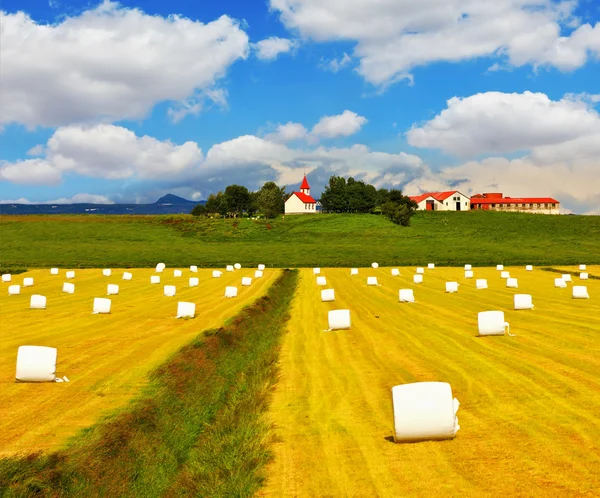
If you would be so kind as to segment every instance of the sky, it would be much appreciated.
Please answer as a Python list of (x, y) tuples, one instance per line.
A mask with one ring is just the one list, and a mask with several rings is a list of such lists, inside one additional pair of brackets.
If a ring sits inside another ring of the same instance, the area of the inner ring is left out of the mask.
[(513, 197), (555, 197), (567, 212), (600, 215), (600, 0), (292, 0), (146, 1), (38, 0), (2, 0), (0, 16), (0, 201), (29, 203), (50, 202), (153, 202), (168, 192), (198, 201), (234, 182), (255, 190), (269, 180), (296, 190), (305, 173), (317, 198), (331, 175), (352, 176), (380, 187), (401, 189), (407, 194), (456, 189), (467, 195), (492, 191)]

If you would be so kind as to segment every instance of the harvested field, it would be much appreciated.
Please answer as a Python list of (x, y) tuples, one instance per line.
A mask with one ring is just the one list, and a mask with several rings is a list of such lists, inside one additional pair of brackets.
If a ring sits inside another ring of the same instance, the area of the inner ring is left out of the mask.
[[(61, 269), (59, 275), (51, 275), (48, 269), (32, 271), (14, 276), (12, 284), (21, 284), (23, 277), (34, 277), (34, 287), (21, 287), (21, 295), (7, 296), (8, 283), (2, 283), (0, 295), (1, 326), (0, 349), (0, 456), (54, 450), (64, 446), (68, 438), (112, 411), (125, 405), (147, 381), (148, 372), (162, 363), (181, 347), (194, 339), (204, 330), (217, 327), (236, 314), (245, 306), (264, 294), (280, 272), (267, 269), (263, 278), (255, 279), (250, 287), (240, 287), (242, 276), (253, 276), (254, 269), (243, 269), (234, 273), (224, 272), (220, 279), (212, 279), (210, 270), (200, 270), (197, 274), (183, 268), (183, 277), (173, 277), (173, 268), (168, 268), (161, 274), (161, 284), (149, 284), (153, 269), (128, 269), (133, 275), (133, 281), (122, 281), (123, 270), (113, 269), (110, 277), (103, 276), (101, 269), (76, 270), (74, 294), (61, 293), (66, 271)], [(15, 365), (17, 349), (21, 344), (58, 347), (58, 376), (67, 375), (71, 383), (15, 383)], [(175, 319), (178, 300), (196, 302), (196, 319)], [(108, 297), (113, 301), (110, 315), (92, 315), (93, 297)], [(29, 310), (29, 299), (32, 294), (42, 294), (48, 297), (47, 310)], [(223, 294), (226, 285), (238, 285), (239, 295), (234, 299), (224, 299)], [(164, 284), (177, 285), (176, 297), (163, 297)], [(119, 295), (105, 296), (108, 283), (119, 284)], [(197, 276), (201, 280), (198, 287), (188, 287), (189, 276)]]
[[(358, 276), (350, 276), (349, 269), (321, 269), (336, 294), (335, 303), (322, 303), (312, 270), (303, 270), (281, 354), (281, 374), (270, 412), (279, 439), (262, 496), (474, 496), (597, 496), (600, 481), (600, 280), (586, 281), (591, 299), (572, 300), (570, 288), (554, 288), (556, 274), (537, 269), (527, 273), (523, 267), (505, 267), (519, 282), (519, 289), (507, 289), (495, 268), (474, 268), (475, 278), (488, 278), (488, 290), (475, 290), (475, 279), (465, 279), (462, 268), (439, 268), (425, 271), (424, 284), (412, 284), (413, 268), (401, 268), (401, 277), (391, 277), (389, 268), (361, 269)], [(454, 440), (394, 445), (391, 394), (393, 385), (421, 381), (448, 381), (461, 404), (457, 414), (461, 427)], [(496, 309), (504, 311), (515, 337), (477, 337), (477, 312)], [(325, 333), (328, 309), (351, 309), (352, 329)], [(534, 310), (514, 311), (512, 295), (519, 293), (533, 294)], [(414, 288), (416, 304), (398, 303), (399, 288)], [(457, 294), (444, 293), (444, 283), (453, 279), (461, 283)], [(380, 287), (366, 287), (367, 276), (378, 276)], [(576, 265), (564, 269), (578, 271)], [(598, 268), (588, 267), (590, 275)]]

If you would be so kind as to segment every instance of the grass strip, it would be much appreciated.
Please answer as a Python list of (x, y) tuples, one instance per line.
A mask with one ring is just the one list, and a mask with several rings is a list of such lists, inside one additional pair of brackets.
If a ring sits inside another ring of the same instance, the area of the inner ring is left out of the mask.
[[(542, 267), (541, 270), (543, 271), (561, 274), (571, 274), (569, 275), (574, 276), (578, 277), (580, 275), (581, 271), (575, 271), (563, 270), (550, 267)], [(588, 274), (588, 279), (596, 280), (600, 280), (600, 276), (596, 276), (594, 275)]]
[(264, 415), (277, 374), (280, 339), (284, 331), (297, 281), (297, 271), (287, 270), (273, 285), (267, 294), (245, 309), (225, 326), (206, 333), (184, 348), (151, 374), (150, 383), (127, 409), (89, 428), (75, 438), (67, 449), (47, 455), (39, 454), (0, 460), (0, 496), (88, 496), (152, 497), (165, 496), (250, 496), (258, 490), (264, 480), (263, 469), (272, 456), (269, 450), (272, 433)]

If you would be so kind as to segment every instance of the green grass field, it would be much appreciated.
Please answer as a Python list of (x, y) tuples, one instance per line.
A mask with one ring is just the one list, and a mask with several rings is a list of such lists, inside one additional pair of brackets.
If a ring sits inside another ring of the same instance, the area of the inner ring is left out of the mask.
[(249, 267), (263, 262), (271, 267), (306, 267), (367, 266), (374, 260), (383, 265), (415, 265), (430, 261), (440, 265), (461, 265), (467, 262), (478, 265), (511, 264), (553, 264), (600, 263), (600, 216), (559, 216), (480, 212), (450, 213), (420, 213), (416, 214), (409, 228), (396, 226), (383, 217), (372, 215), (317, 215), (291, 216), (270, 221), (245, 219), (235, 220), (194, 219), (190, 216), (166, 217), (162, 216), (0, 216), (2, 243), (0, 262), (1, 271), (38, 267), (151, 267), (161, 260), (173, 268), (193, 264), (208, 267), (219, 267), (237, 262)]

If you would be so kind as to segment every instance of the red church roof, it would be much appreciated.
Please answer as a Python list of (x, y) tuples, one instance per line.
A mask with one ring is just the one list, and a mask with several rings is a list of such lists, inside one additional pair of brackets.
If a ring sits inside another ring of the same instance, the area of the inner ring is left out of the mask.
[(300, 187), (300, 190), (306, 189), (310, 189), (306, 176), (306, 174), (303, 179), (302, 183)]
[(293, 195), (295, 195), (304, 203), (316, 203), (316, 201), (312, 196), (305, 194), (301, 192), (293, 192), (292, 196)]

